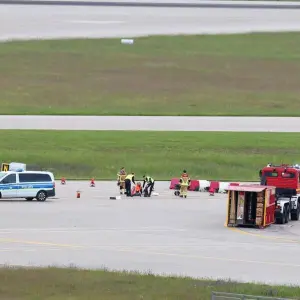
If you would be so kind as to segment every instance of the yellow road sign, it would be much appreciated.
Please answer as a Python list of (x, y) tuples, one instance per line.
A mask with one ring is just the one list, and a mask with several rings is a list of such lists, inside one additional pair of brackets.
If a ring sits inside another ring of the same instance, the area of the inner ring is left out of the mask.
[(4, 172), (5, 172), (9, 171), (9, 164), (7, 163), (2, 163), (1, 166), (1, 171)]

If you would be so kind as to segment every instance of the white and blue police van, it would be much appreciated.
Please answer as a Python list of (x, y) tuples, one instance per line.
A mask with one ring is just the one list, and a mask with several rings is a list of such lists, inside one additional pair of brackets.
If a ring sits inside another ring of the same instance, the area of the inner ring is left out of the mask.
[(45, 201), (49, 197), (55, 197), (55, 181), (54, 176), (51, 172), (37, 171), (8, 171), (6, 172), (0, 172), (0, 199), (5, 199), (24, 198), (28, 201), (35, 199), (38, 201)]

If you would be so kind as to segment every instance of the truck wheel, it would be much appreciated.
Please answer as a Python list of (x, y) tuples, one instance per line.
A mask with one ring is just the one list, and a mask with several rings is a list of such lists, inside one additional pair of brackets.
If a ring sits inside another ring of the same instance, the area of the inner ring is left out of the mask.
[(287, 223), (289, 222), (290, 218), (290, 210), (287, 206), (286, 208), (285, 211), (285, 218), (284, 223), (288, 224)]
[(298, 205), (297, 210), (291, 213), (291, 220), (296, 221), (300, 220), (299, 219), (299, 215), (300, 213), (299, 202)]
[(286, 209), (285, 207), (284, 210), (281, 216), (279, 216), (281, 217), (276, 220), (278, 220), (278, 224), (284, 224), (285, 223), (285, 219)]
[(42, 201), (46, 201), (47, 197), (47, 195), (45, 191), (40, 191), (38, 192), (36, 197), (37, 201), (44, 202)]
[(282, 215), (281, 217), (276, 219), (276, 224), (284, 224), (284, 216)]
[(284, 223), (288, 223), (289, 221), (289, 210), (287, 207), (285, 210), (285, 215), (284, 213), (285, 218), (284, 219)]

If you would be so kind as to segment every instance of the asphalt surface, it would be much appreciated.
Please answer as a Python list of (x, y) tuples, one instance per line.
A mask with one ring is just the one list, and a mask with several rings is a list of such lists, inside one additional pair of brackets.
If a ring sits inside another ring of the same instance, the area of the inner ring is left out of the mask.
[(140, 116), (134, 117), (130, 116), (109, 116), (105, 117), (99, 116), (0, 116), (0, 129), (20, 129), (61, 130), (134, 130), (149, 131), (221, 131), (244, 132), (300, 132), (300, 118), (255, 117), (148, 117)]
[[(36, 266), (46, 266), (50, 265), (63, 266), (74, 265), (91, 269), (105, 267), (111, 269), (149, 271), (159, 274), (187, 275), (197, 277), (230, 278), (242, 281), (258, 281), (285, 284), (300, 284), (300, 258), (298, 254), (300, 250), (299, 222), (294, 222), (288, 225), (273, 226), (266, 230), (244, 231), (229, 229), (224, 226), (226, 215), (226, 195), (218, 194), (210, 198), (207, 193), (190, 192), (186, 200), (174, 196), (172, 191), (168, 189), (169, 183), (157, 183), (155, 190), (160, 195), (149, 199), (137, 197), (119, 200), (109, 200), (109, 197), (118, 195), (116, 182), (96, 182), (96, 188), (89, 187), (89, 182), (68, 182), (64, 187), (57, 183), (57, 198), (42, 203), (21, 201), (1, 201), (0, 238), (0, 263), (4, 264)], [(76, 198), (76, 190), (81, 190), (81, 199)]]
[(102, 6), (88, 6), (22, 5), (0, 5), (0, 40), (22, 39), (85, 38), (101, 38), (106, 37), (110, 38), (135, 37), (151, 35), (180, 34), (213, 34), (259, 32), (264, 31), (268, 32), (281, 31), (300, 31), (300, 9), (285, 9), (255, 8), (251, 9), (237, 8), (203, 7), (198, 9), (192, 8), (148, 7)]

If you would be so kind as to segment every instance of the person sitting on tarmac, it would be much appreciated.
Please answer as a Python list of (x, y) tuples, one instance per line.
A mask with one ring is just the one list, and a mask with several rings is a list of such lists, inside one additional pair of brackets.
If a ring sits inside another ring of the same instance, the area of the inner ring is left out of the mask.
[(137, 182), (136, 186), (132, 188), (132, 196), (141, 196), (142, 194), (142, 187), (140, 182)]
[[(143, 186), (144, 192), (144, 196), (147, 197), (151, 197), (151, 194), (153, 190), (155, 181), (154, 180), (154, 179), (149, 176), (144, 175), (143, 177), (144, 179)], [(145, 186), (146, 184), (146, 188)]]
[(136, 189), (136, 193), (142, 193), (142, 186), (140, 182), (137, 182)]

